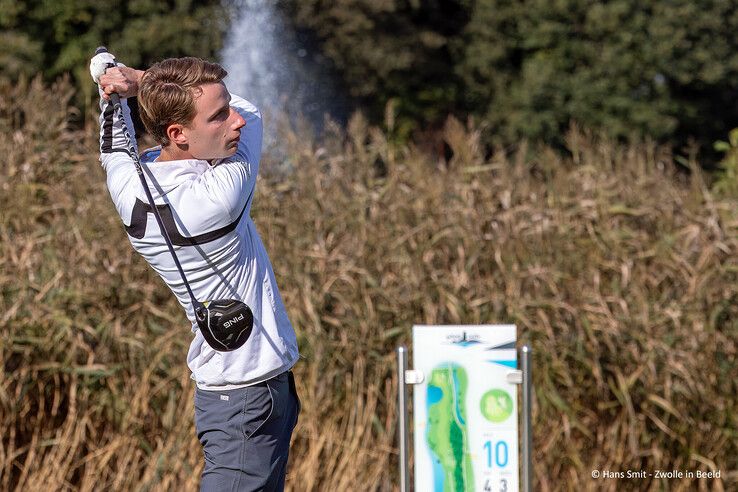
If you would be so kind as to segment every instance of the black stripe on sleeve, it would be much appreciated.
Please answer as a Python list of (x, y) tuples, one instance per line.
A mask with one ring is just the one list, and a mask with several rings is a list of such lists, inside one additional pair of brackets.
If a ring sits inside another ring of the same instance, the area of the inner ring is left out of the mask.
[(101, 139), (101, 153), (108, 153), (112, 152), (113, 128), (113, 121), (114, 109), (112, 103), (108, 102), (103, 113), (103, 133)]

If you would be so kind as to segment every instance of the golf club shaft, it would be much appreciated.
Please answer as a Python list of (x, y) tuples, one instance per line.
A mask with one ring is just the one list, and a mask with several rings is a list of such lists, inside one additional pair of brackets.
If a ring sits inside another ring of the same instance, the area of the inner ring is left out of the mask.
[[(126, 142), (127, 152), (133, 161), (155, 218), (159, 226), (162, 235), (165, 239), (168, 248), (171, 254), (193, 304), (193, 309), (196, 314), (200, 304), (196, 299), (187, 280), (180, 262), (177, 256), (167, 230), (164, 226), (163, 222), (145, 179), (144, 174), (137, 151), (133, 144), (133, 140), (126, 125), (120, 97), (117, 93), (111, 93), (110, 98), (115, 113), (119, 117), (124, 137)], [(103, 45), (96, 49), (95, 54), (105, 53), (107, 50)], [(111, 67), (115, 66), (114, 62)]]

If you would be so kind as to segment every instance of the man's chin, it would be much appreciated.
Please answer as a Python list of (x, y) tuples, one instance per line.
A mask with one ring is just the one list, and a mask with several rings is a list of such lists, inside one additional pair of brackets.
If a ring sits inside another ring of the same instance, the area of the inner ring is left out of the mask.
[(239, 141), (238, 139), (233, 142), (230, 143), (226, 149), (226, 152), (230, 153), (227, 155), (231, 156), (235, 154), (238, 149)]
[(216, 157), (212, 158), (213, 159), (225, 159), (231, 157), (237, 153), (238, 147), (239, 146), (235, 145), (231, 147), (230, 146), (223, 151)]

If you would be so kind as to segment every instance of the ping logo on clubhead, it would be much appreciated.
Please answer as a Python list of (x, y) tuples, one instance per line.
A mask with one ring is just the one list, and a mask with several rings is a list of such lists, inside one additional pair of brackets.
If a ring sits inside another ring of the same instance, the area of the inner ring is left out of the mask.
[(232, 319), (225, 322), (223, 326), (227, 329), (228, 328), (233, 324), (244, 319), (244, 314), (239, 315), (241, 316), (237, 316)]

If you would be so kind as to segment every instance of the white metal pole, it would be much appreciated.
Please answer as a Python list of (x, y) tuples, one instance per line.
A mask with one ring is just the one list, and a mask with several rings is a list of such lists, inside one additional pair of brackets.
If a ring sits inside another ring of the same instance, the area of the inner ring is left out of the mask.
[(400, 478), (400, 492), (409, 492), (408, 453), (408, 438), (407, 415), (407, 396), (406, 373), (408, 364), (406, 347), (402, 346), (397, 348), (398, 372), (398, 403), (399, 425), (398, 429), (399, 437), (399, 456)]
[(522, 377), (522, 412), (523, 416), (522, 443), (523, 473), (522, 471), (523, 492), (530, 492), (533, 490), (532, 485), (532, 421), (531, 417), (532, 397), (532, 350), (528, 345), (524, 345), (521, 349), (522, 353), (521, 361)]

